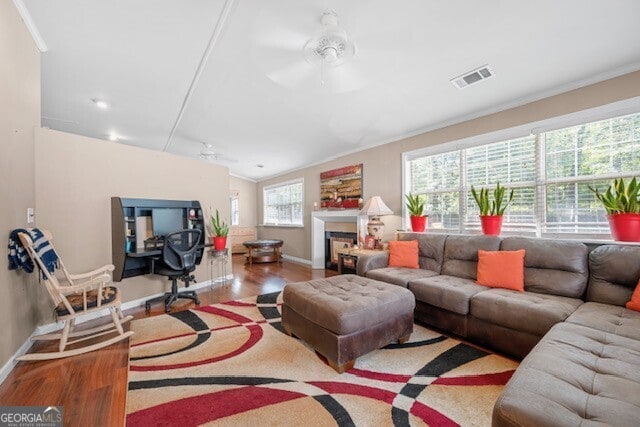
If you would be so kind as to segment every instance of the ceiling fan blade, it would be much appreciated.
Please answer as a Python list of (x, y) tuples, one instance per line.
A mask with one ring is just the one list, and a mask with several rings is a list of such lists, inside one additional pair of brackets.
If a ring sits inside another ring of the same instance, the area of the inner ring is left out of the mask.
[(290, 88), (294, 88), (300, 85), (301, 83), (310, 78), (317, 72), (319, 80), (319, 68), (312, 65), (301, 58), (300, 60), (294, 61), (288, 65), (274, 70), (267, 73), (268, 78), (281, 85)]
[(284, 28), (270, 31), (267, 35), (262, 35), (257, 39), (255, 41), (256, 48), (275, 48), (290, 51), (302, 52), (303, 47), (311, 37), (311, 35)]
[(341, 93), (359, 90), (368, 84), (368, 77), (365, 73), (361, 72), (351, 63), (347, 63), (338, 67), (331, 69), (325, 73), (325, 84), (329, 85), (331, 92), (336, 93)]

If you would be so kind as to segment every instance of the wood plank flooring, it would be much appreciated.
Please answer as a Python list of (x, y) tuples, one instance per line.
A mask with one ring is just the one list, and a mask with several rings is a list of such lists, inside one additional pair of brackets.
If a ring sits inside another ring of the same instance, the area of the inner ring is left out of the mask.
[[(0, 387), (0, 406), (64, 406), (64, 426), (124, 426), (129, 345), (127, 340), (101, 350), (60, 360), (36, 362), (19, 362)], [(202, 306), (281, 290), (285, 283), (332, 276), (338, 274), (330, 270), (313, 270), (307, 266), (284, 261), (282, 267), (274, 263), (245, 266), (243, 255), (234, 255), (233, 260), (234, 280), (224, 285), (219, 284), (212, 290), (203, 288), (198, 291)], [(163, 304), (157, 303), (148, 314), (143, 307), (132, 309), (125, 312), (139, 318), (164, 314)], [(186, 310), (194, 306), (190, 300), (180, 300), (172, 306), (172, 311)], [(45, 343), (36, 343), (30, 351), (55, 350), (55, 346)]]

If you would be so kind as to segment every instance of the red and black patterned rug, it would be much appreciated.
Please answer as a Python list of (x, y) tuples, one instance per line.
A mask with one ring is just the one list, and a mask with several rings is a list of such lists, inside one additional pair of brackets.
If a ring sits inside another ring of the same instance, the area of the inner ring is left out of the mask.
[(409, 342), (401, 345), (391, 345), (359, 358), (353, 369), (341, 375), (336, 373), (313, 349), (282, 331), (280, 320), (281, 294), (275, 293), (133, 321), (131, 327), (135, 332), (131, 341), (126, 423), (130, 426), (193, 426), (214, 424), (235, 426), (336, 425), (344, 426), (381, 425), (489, 426), (494, 402), (517, 366), (517, 362), (481, 350), (417, 325)]

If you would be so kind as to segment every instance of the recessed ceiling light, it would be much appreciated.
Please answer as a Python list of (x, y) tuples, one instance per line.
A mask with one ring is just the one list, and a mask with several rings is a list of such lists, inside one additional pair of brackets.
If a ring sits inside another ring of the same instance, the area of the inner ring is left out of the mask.
[(102, 100), (96, 99), (92, 99), (92, 101), (97, 107), (101, 109), (105, 109), (109, 108), (109, 104), (106, 102)]
[(108, 139), (111, 141), (117, 141), (121, 138), (119, 136), (114, 133), (110, 133), (108, 136)]

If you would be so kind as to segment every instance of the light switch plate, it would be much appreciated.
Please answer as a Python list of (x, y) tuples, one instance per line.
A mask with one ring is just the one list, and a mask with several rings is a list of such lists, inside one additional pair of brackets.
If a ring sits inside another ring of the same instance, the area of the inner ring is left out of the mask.
[(33, 224), (35, 220), (35, 217), (34, 208), (27, 208), (27, 224)]

